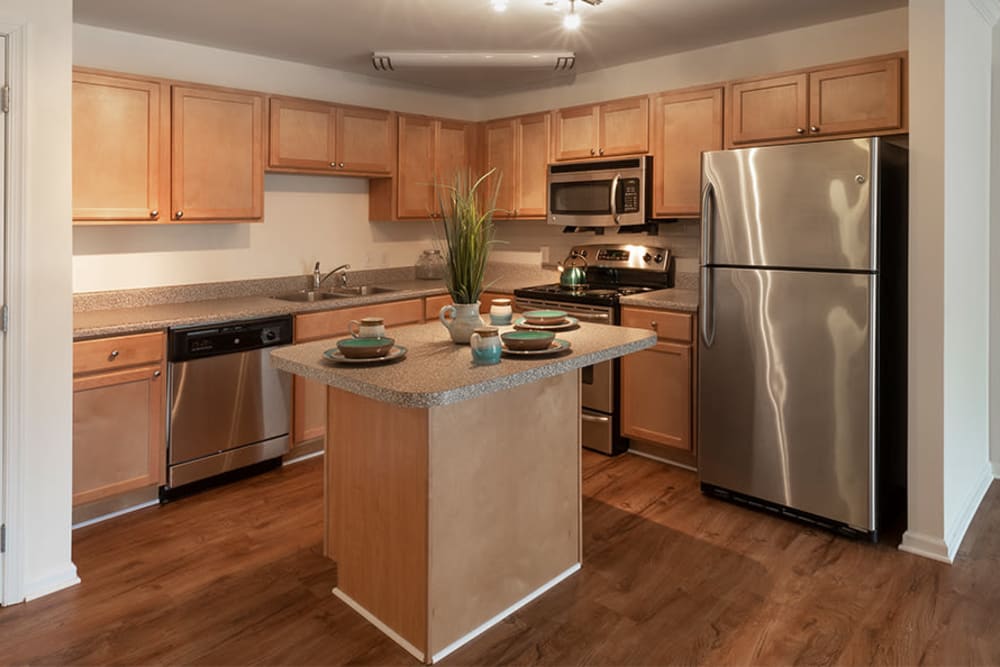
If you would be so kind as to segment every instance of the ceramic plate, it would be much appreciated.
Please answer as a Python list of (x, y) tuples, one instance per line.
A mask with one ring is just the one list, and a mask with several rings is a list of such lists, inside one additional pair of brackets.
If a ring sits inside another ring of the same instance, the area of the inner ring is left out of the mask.
[(330, 361), (347, 364), (361, 364), (384, 363), (404, 358), (407, 352), (407, 348), (395, 344), (385, 356), (370, 358), (347, 358), (335, 348), (327, 349), (323, 354), (324, 358)]
[(557, 324), (542, 325), (530, 324), (523, 317), (517, 319), (514, 324), (515, 328), (520, 329), (532, 330), (530, 329), (549, 331), (564, 331), (576, 328), (579, 324), (579, 319), (572, 317), (566, 317), (564, 321)]
[(540, 356), (558, 354), (569, 350), (571, 346), (570, 342), (564, 339), (555, 338), (548, 349), (538, 350), (514, 350), (508, 349), (505, 345), (503, 348), (503, 354), (513, 356)]

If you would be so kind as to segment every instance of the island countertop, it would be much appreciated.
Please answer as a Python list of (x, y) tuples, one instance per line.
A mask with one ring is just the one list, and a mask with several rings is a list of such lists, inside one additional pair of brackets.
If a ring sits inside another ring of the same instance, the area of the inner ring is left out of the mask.
[(335, 339), (327, 339), (280, 348), (271, 352), (274, 367), (359, 395), (403, 407), (423, 408), (446, 405), (551, 377), (651, 347), (657, 342), (656, 334), (651, 330), (587, 323), (582, 323), (578, 329), (566, 332), (557, 332), (555, 336), (571, 342), (571, 352), (552, 356), (503, 357), (501, 363), (490, 366), (473, 366), (469, 346), (454, 344), (441, 323), (431, 322), (392, 329), (387, 335), (395, 339), (397, 345), (408, 348), (405, 359), (385, 364), (338, 364), (324, 360), (323, 351), (335, 347)]

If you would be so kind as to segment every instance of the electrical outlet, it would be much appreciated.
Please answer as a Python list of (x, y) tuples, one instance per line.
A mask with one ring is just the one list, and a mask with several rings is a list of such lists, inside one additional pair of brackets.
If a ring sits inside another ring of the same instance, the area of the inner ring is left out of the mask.
[(551, 250), (550, 246), (545, 245), (540, 247), (541, 255), (541, 264), (546, 265), (551, 263)]

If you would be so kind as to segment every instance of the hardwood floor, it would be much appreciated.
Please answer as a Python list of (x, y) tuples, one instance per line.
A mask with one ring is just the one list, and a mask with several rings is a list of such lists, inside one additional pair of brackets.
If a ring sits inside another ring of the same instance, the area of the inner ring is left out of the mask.
[[(701, 496), (694, 474), (630, 455), (610, 459), (588, 452), (584, 456), (584, 569), (445, 660), (443, 664), (642, 664), (929, 664), (933, 665), (1000, 664), (1000, 483), (992, 487), (953, 567), (901, 553), (890, 546), (859, 543)], [(313, 460), (159, 507), (144, 510), (75, 532), (74, 556), (83, 584), (30, 603), (0, 610), (0, 664), (368, 664), (413, 665), (417, 662), (330, 594), (337, 567), (322, 557), (321, 461)]]

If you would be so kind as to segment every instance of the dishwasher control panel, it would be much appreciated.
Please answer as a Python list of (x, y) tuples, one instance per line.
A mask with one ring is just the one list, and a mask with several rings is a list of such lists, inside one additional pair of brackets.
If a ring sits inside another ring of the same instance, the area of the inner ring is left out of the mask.
[(288, 344), (292, 343), (292, 318), (288, 316), (268, 319), (236, 321), (213, 325), (171, 329), (169, 333), (169, 349), (168, 356), (170, 361), (181, 361)]

